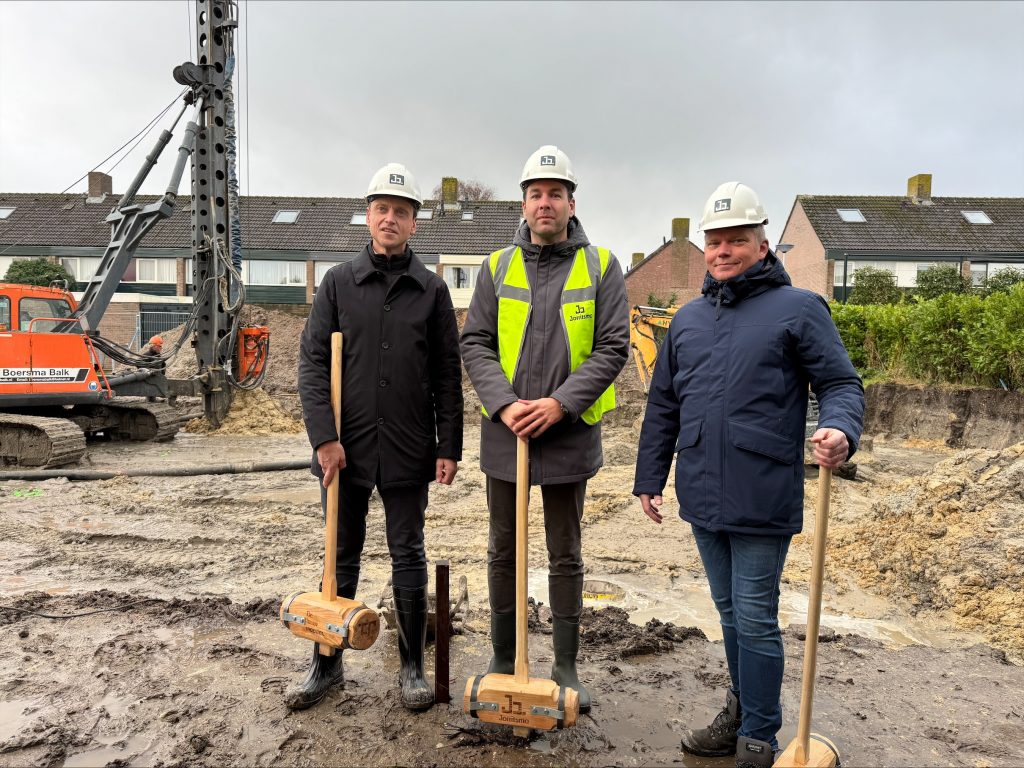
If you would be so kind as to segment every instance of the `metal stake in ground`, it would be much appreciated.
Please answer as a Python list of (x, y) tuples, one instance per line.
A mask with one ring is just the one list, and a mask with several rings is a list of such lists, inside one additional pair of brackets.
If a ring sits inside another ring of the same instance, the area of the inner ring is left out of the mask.
[(435, 566), (435, 589), (436, 593), (435, 610), (435, 704), (448, 704), (451, 700), (449, 689), (449, 663), (451, 623), (449, 589), (449, 560), (438, 560)]
[[(336, 472), (328, 489), (325, 528), (325, 546), (324, 569), (320, 592), (295, 592), (283, 601), (280, 611), (281, 620), (296, 636), (318, 642), (321, 655), (332, 656), (337, 648), (361, 650), (371, 647), (379, 634), (380, 622), (378, 614), (360, 601), (337, 597), (336, 566), (339, 499), (339, 478)], [(331, 337), (331, 401), (337, 433), (341, 434), (342, 334), (336, 331)]]
[(527, 737), (531, 729), (546, 730), (575, 725), (579, 711), (578, 691), (545, 678), (530, 678), (528, 652), (528, 617), (527, 608), (529, 461), (528, 442), (520, 437), (517, 448), (516, 526), (516, 651), (514, 675), (492, 673), (467, 679), (464, 695), (464, 711), (486, 722), (512, 726), (515, 736)]
[(797, 736), (786, 748), (774, 764), (774, 768), (835, 768), (839, 762), (838, 750), (830, 740), (823, 736), (811, 733), (810, 728), (816, 672), (816, 658), (820, 621), (821, 598), (826, 548), (832, 469), (819, 466), (819, 485), (816, 512), (812, 568), (808, 604), (801, 701)]

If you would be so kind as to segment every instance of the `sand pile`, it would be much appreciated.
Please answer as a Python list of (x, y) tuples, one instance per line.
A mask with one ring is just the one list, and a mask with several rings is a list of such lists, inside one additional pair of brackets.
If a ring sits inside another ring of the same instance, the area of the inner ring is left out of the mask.
[(215, 429), (205, 418), (194, 419), (188, 422), (185, 428), (186, 432), (206, 434), (213, 433), (229, 435), (251, 435), (268, 436), (289, 433), (299, 433), (305, 431), (302, 422), (283, 410), (280, 405), (265, 392), (259, 389), (250, 391), (236, 390), (229, 413), (219, 429)]
[(994, 645), (1017, 652), (1024, 651), (1024, 442), (999, 451), (967, 450), (939, 463), (930, 474), (894, 484), (869, 515), (858, 521), (830, 526), (830, 559), (855, 574), (862, 587), (907, 601), (916, 610), (938, 610), (951, 613), (958, 625), (984, 633)]

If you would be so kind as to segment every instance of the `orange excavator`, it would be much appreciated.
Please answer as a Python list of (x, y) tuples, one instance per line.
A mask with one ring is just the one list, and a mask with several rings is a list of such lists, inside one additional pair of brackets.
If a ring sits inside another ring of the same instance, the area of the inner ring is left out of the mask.
[[(234, 115), (231, 76), (234, 65), (234, 32), (237, 25), (235, 0), (196, 0), (199, 65), (188, 61), (174, 69), (174, 79), (183, 86), (183, 106), (170, 130), (164, 130), (138, 173), (107, 218), (112, 236), (97, 270), (78, 301), (66, 286), (43, 287), (0, 282), (0, 465), (52, 467), (76, 462), (84, 454), (87, 436), (97, 435), (132, 440), (171, 439), (185, 419), (172, 403), (179, 396), (202, 397), (205, 417), (217, 426), (227, 414), (234, 389), (258, 388), (266, 371), (270, 334), (265, 326), (241, 328), (239, 315), (244, 302), (234, 163)], [(133, 351), (100, 334), (100, 325), (111, 299), (145, 234), (173, 213), (185, 164), (192, 162), (192, 308), (181, 334), (171, 348), (155, 356)], [(190, 105), (194, 111), (186, 126), (166, 192), (151, 202), (137, 202), (136, 193), (170, 140), (175, 127)], [(164, 374), (165, 364), (189, 340), (199, 366), (195, 378), (169, 381)], [(100, 361), (106, 358), (122, 364), (126, 371), (108, 377)]]

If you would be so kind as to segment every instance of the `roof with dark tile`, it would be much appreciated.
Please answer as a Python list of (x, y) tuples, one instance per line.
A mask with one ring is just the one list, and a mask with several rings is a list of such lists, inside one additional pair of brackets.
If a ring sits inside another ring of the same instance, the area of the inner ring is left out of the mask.
[[(239, 205), (244, 247), (253, 249), (351, 252), (360, 250), (369, 240), (366, 225), (350, 224), (353, 214), (366, 212), (364, 198), (300, 197), (242, 197)], [(0, 221), (0, 245), (102, 247), (108, 245), (110, 230), (104, 220), (117, 201), (116, 195), (101, 203), (88, 203), (82, 194), (0, 193), (0, 208), (13, 207), (15, 211)], [(463, 202), (461, 211), (448, 208), (443, 214), (437, 201), (426, 201), (422, 209), (434, 211), (432, 218), (417, 220), (417, 231), (410, 242), (415, 251), (427, 254), (483, 255), (510, 244), (521, 217), (521, 202), (515, 201)], [(190, 200), (186, 197), (170, 218), (157, 224), (143, 240), (143, 247), (188, 248), (190, 243)], [(295, 224), (275, 224), (272, 220), (278, 210), (300, 211)], [(136, 203), (147, 204), (156, 200), (156, 195), (138, 196)], [(473, 220), (463, 220), (464, 211), (473, 211)]]
[[(879, 196), (798, 195), (796, 201), (801, 205), (825, 249), (937, 251), (997, 253), (1001, 252), (1024, 253), (1024, 198), (933, 197), (930, 204), (916, 203), (908, 197)], [(860, 210), (866, 221), (862, 223), (844, 223), (837, 212), (839, 208)], [(991, 225), (970, 224), (961, 211), (983, 211), (992, 221)]]

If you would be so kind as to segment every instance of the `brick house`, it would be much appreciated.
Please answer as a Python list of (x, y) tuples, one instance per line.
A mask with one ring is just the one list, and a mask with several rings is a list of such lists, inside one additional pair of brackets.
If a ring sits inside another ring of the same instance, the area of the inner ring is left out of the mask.
[(797, 195), (777, 248), (795, 285), (814, 291), (827, 298), (846, 299), (856, 270), (868, 266), (892, 271), (900, 288), (916, 288), (918, 274), (939, 264), (954, 265), (977, 285), (1003, 268), (1024, 266), (1024, 198), (931, 197), (932, 175), (920, 174), (910, 177), (906, 196)]
[(689, 240), (690, 219), (686, 218), (673, 218), (671, 225), (672, 237), (648, 255), (640, 253), (634, 254), (632, 263), (625, 275), (625, 281), (629, 306), (648, 305), (651, 296), (666, 304), (675, 296), (674, 305), (681, 305), (699, 296), (706, 270), (703, 250)]

